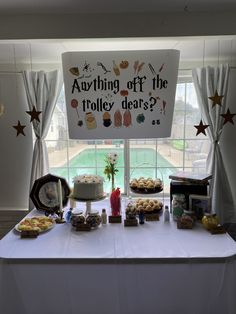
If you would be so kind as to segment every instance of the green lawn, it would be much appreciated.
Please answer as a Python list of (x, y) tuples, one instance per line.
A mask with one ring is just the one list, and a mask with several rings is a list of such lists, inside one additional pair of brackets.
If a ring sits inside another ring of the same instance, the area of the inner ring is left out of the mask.
[[(88, 148), (83, 151), (70, 160), (69, 165), (70, 169), (69, 172), (69, 181), (68, 178), (68, 172), (67, 168), (51, 168), (50, 171), (54, 174), (66, 178), (72, 187), (72, 180), (76, 175), (88, 173), (92, 174), (96, 174), (96, 166), (98, 170), (97, 174), (104, 176), (103, 172), (105, 165), (105, 158), (106, 154), (112, 151), (118, 153), (119, 158), (118, 159), (117, 167), (119, 170), (115, 178), (115, 184), (123, 190), (124, 186), (124, 153), (122, 148), (117, 148), (114, 150), (103, 148), (97, 148), (96, 150)], [(164, 182), (168, 182), (169, 175), (173, 172), (173, 167), (175, 167), (153, 149), (151, 148), (131, 148), (130, 159), (131, 170), (130, 171), (130, 178), (138, 177), (151, 177), (153, 178), (158, 177), (162, 178), (163, 175)], [(108, 180), (105, 180), (104, 188), (109, 193), (111, 184)], [(156, 174), (155, 167), (156, 157), (157, 159), (157, 163), (158, 169)], [(161, 168), (159, 171), (159, 166)]]
[(184, 141), (182, 140), (175, 140), (171, 141), (173, 148), (180, 150), (183, 150), (184, 148)]

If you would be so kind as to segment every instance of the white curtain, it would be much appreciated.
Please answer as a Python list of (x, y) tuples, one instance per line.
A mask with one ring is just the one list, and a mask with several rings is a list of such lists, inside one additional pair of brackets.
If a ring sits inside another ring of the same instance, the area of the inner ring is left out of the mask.
[[(46, 145), (44, 140), (47, 135), (49, 128), (53, 112), (62, 86), (62, 81), (60, 73), (58, 70), (49, 72), (39, 71), (24, 71), (23, 76), (28, 103), (29, 111), (30, 111), (35, 107), (37, 111), (43, 111), (39, 116), (40, 122), (38, 122), (35, 118), (32, 122), (34, 131), (36, 138), (34, 146), (32, 163), (30, 185), (30, 189), (31, 189), (35, 180), (44, 175), (48, 173), (49, 169), (48, 155)], [(33, 207), (31, 202), (29, 203), (30, 209)]]
[[(217, 67), (208, 67), (193, 69), (192, 73), (194, 85), (196, 90), (198, 102), (201, 110), (202, 118), (204, 124), (208, 124), (210, 126), (205, 130), (211, 142), (211, 146), (207, 161), (207, 172), (212, 174), (213, 178), (210, 187), (210, 191), (212, 198), (212, 209), (219, 217), (221, 223), (233, 222), (234, 216), (234, 207), (232, 193), (221, 152), (220, 140), (223, 127), (224, 118), (220, 115), (227, 112), (226, 105), (228, 83), (229, 71), (229, 65), (221, 65)], [(218, 95), (223, 96), (221, 100), (221, 105), (217, 104), (213, 106), (213, 102), (208, 98), (214, 96), (217, 90)]]

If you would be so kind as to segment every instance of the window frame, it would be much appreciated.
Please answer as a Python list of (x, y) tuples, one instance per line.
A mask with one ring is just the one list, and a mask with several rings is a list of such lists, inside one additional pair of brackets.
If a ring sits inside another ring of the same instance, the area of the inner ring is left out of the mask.
[[(193, 84), (191, 77), (188, 71), (188, 74), (185, 73), (183, 77), (179, 75), (177, 84), (184, 84), (184, 109), (183, 136), (177, 139), (180, 141), (183, 141), (182, 161), (182, 165), (178, 166), (173, 166), (173, 169), (180, 170), (188, 170), (194, 168), (186, 166), (186, 142), (192, 140), (199, 140), (198, 138), (190, 137), (186, 137), (186, 114), (187, 110), (186, 106), (187, 102), (187, 84)], [(133, 165), (130, 165), (130, 159), (131, 145), (134, 140), (125, 139), (123, 140), (124, 146), (124, 152), (123, 150), (124, 158), (124, 175), (123, 179), (124, 183), (124, 194), (129, 196), (129, 184), (132, 174), (131, 170)], [(48, 144), (54, 142), (60, 143), (61, 142), (66, 142), (66, 157), (65, 166), (61, 167), (66, 169), (67, 169), (67, 180), (70, 181), (70, 169), (74, 168), (70, 166), (70, 155), (69, 151), (70, 147), (70, 142), (73, 141), (68, 138), (68, 129), (66, 138), (62, 139), (54, 140), (50, 140), (46, 138), (45, 142)], [(159, 167), (157, 163), (157, 152), (156, 154), (155, 165), (146, 168), (154, 169), (155, 177), (163, 177), (162, 171), (169, 167)], [(155, 151), (158, 152), (158, 142), (162, 139), (136, 139), (137, 142), (142, 140), (147, 141), (154, 141)], [(91, 169), (95, 169), (95, 173), (97, 174), (100, 167), (98, 167), (97, 159), (95, 157), (95, 166), (91, 167)], [(97, 141), (94, 141), (95, 156), (96, 156), (98, 147)], [(53, 170), (60, 168), (60, 167), (50, 167), (50, 172), (53, 173)], [(60, 115), (63, 111), (65, 114), (65, 120), (66, 118), (66, 107), (65, 110), (60, 110)], [(170, 137), (166, 139), (170, 141), (177, 140), (174, 138)], [(164, 195), (167, 196), (170, 194), (165, 190)], [(164, 186), (168, 185), (169, 182), (164, 182)], [(200, 140), (204, 140), (202, 137)], [(65, 96), (64, 101), (65, 103)], [(67, 122), (66, 125), (67, 128)]]

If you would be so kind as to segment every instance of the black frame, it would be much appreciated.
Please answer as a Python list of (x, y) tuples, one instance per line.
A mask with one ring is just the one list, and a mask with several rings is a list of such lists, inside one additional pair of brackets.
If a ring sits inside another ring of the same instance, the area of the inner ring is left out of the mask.
[(53, 207), (46, 206), (46, 205), (41, 203), (39, 196), (39, 192), (43, 185), (47, 183), (53, 182), (58, 183), (59, 179), (61, 182), (61, 184), (63, 192), (63, 198), (62, 203), (63, 207), (66, 207), (68, 202), (68, 198), (71, 192), (70, 188), (65, 178), (53, 175), (49, 173), (49, 174), (43, 176), (35, 181), (32, 188), (30, 193), (30, 197), (34, 205), (35, 205), (36, 209), (44, 211), (46, 215), (52, 214), (58, 212), (60, 208), (59, 204)]

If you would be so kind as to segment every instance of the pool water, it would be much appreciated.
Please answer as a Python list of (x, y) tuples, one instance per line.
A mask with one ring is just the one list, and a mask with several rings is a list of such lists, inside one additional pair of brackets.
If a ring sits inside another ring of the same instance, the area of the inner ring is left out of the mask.
[[(59, 168), (51, 168), (50, 172), (56, 175), (66, 178), (70, 186), (72, 186), (72, 182), (74, 177), (81, 174), (97, 174), (104, 177), (105, 159), (106, 155), (110, 152), (116, 152), (118, 155), (117, 167), (119, 170), (115, 177), (115, 185), (121, 188), (122, 192), (124, 189), (124, 150), (121, 148), (112, 149), (106, 148), (87, 148), (75, 156), (69, 161), (69, 172), (66, 165)], [(164, 182), (169, 182), (169, 175), (175, 171), (173, 165), (152, 148), (130, 148), (130, 178), (141, 177), (163, 178)], [(111, 183), (105, 178), (104, 188), (106, 192), (109, 192), (111, 188)], [(155, 166), (157, 160), (157, 170)]]

